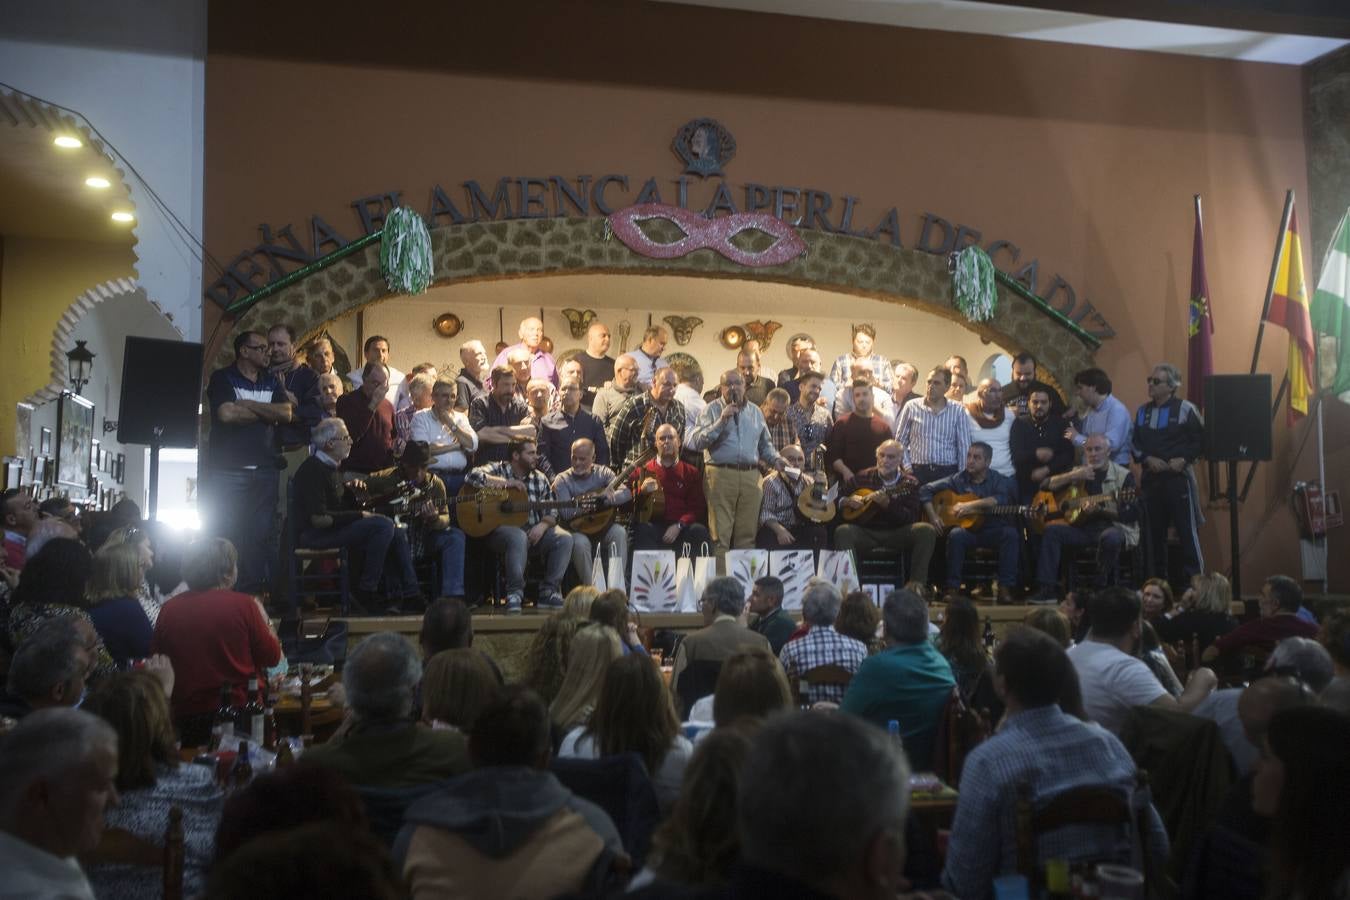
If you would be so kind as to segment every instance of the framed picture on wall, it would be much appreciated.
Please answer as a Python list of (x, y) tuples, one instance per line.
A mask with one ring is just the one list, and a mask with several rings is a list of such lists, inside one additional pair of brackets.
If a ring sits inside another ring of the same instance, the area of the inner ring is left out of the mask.
[(115, 461), (113, 475), (115, 480), (119, 485), (124, 483), (126, 457), (124, 453), (117, 453)]
[(104, 456), (104, 452), (100, 440), (96, 438), (91, 440), (92, 452), (92, 460), (91, 465), (92, 471), (97, 472), (102, 471)]
[(92, 477), (94, 440), (93, 436), (95, 407), (92, 402), (69, 392), (63, 392), (58, 400), (56, 439), (56, 481), (60, 484), (87, 490)]
[(43, 457), (48, 457), (52, 455), (52, 438), (53, 434), (52, 430), (42, 425), (40, 429), (38, 456)]

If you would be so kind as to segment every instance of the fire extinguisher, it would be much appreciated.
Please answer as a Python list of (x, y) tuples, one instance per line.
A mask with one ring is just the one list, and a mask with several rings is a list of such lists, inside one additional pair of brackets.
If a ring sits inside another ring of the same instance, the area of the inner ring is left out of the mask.
[(1298, 520), (1301, 538), (1309, 539), (1321, 537), (1326, 534), (1325, 502), (1320, 483), (1315, 481), (1309, 482), (1295, 482), (1292, 499), (1296, 516)]

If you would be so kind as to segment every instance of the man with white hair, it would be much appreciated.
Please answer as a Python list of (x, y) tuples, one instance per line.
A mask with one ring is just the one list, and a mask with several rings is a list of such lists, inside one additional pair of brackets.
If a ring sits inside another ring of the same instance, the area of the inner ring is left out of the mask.
[[(778, 657), (789, 679), (799, 679), (808, 672), (822, 666), (838, 666), (853, 675), (868, 655), (867, 647), (859, 640), (839, 634), (834, 627), (842, 599), (838, 588), (824, 580), (812, 579), (802, 596), (802, 619), (810, 628), (805, 635), (784, 645)], [(812, 704), (824, 701), (838, 703), (843, 700), (846, 686), (837, 684), (808, 684), (802, 690), (805, 700)]]
[(591, 409), (592, 414), (599, 420), (608, 433), (627, 401), (642, 390), (637, 380), (638, 368), (637, 362), (631, 354), (622, 354), (616, 359), (613, 380), (597, 390)]
[(775, 716), (757, 732), (742, 770), (736, 803), (741, 860), (733, 874), (729, 894), (732, 898), (786, 897), (897, 898), (905, 881), (905, 824), (908, 812), (910, 767), (901, 748), (882, 731), (848, 716), (810, 712)]
[(746, 627), (747, 602), (744, 589), (740, 581), (727, 575), (710, 580), (699, 602), (706, 626), (690, 634), (682, 641), (676, 651), (671, 682), (672, 690), (677, 691), (682, 674), (693, 663), (720, 663), (740, 650), (756, 646), (770, 652), (771, 648), (767, 638)]
[(494, 360), (492, 365), (493, 369), (508, 363), (508, 357), (516, 350), (523, 349), (528, 352), (530, 365), (529, 373), (531, 377), (543, 378), (556, 386), (558, 379), (554, 357), (542, 349), (542, 342), (544, 335), (544, 325), (538, 317), (527, 317), (521, 321), (518, 330), (519, 342), (503, 349)]
[(83, 698), (87, 679), (96, 659), (87, 646), (90, 635), (82, 634), (80, 629), (93, 630), (86, 620), (59, 618), (49, 620), (19, 645), (10, 664), (4, 692), (0, 694), (0, 717), (16, 721), (41, 708), (76, 706)]
[(456, 394), (455, 408), (461, 411), (467, 411), (475, 398), (486, 396), (487, 390), (485, 384), (488, 374), (486, 351), (481, 341), (475, 339), (467, 341), (460, 346), (459, 353), (462, 367), (455, 380)]
[(470, 768), (464, 736), (457, 730), (433, 730), (412, 719), (414, 693), (422, 678), (422, 666), (416, 647), (405, 637), (393, 632), (379, 632), (361, 641), (347, 658), (342, 675), (348, 709), (347, 719), (337, 737), (307, 750), (301, 760), (306, 764), (322, 765), (339, 773), (350, 783), (359, 787), (400, 788), (440, 781), (466, 772)]
[(105, 809), (117, 803), (118, 739), (112, 727), (96, 716), (75, 709), (55, 708), (32, 712), (0, 742), (0, 872), (0, 898), (25, 898), (29, 900), (93, 900), (94, 894), (76, 858), (95, 849), (103, 833)]

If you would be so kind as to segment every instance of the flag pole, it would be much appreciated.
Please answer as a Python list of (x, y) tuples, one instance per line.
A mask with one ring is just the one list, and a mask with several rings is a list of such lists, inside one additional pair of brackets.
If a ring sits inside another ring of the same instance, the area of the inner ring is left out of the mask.
[[(1324, 431), (1322, 395), (1320, 391), (1314, 398), (1317, 405), (1318, 470), (1319, 485), (1322, 493), (1324, 514), (1325, 516), (1326, 493), (1327, 489), (1326, 482), (1324, 450)], [(1329, 593), (1329, 544), (1328, 535), (1324, 533), (1317, 540), (1320, 545), (1321, 554), (1323, 558), (1322, 569), (1323, 573), (1322, 582), (1324, 595)]]
[(1269, 313), (1283, 248), (1294, 202), (1294, 190), (1288, 188), (1277, 238), (1260, 320), (1249, 374), (1256, 374), (1266, 318)]

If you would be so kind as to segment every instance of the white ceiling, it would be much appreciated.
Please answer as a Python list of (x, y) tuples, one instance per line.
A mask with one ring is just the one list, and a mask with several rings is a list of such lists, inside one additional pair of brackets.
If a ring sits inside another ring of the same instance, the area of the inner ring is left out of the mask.
[(1128, 19), (1115, 19), (1076, 13), (958, 0), (659, 0), (712, 7), (912, 28), (983, 34), (1131, 50), (1144, 50), (1260, 62), (1301, 65), (1349, 43), (1341, 39), (1294, 35), (1272, 34), (1219, 28)]

